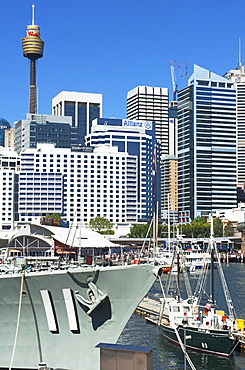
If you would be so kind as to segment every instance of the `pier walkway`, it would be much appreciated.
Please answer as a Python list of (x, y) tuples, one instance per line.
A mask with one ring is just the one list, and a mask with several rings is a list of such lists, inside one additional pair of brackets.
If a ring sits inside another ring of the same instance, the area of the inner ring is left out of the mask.
[(160, 301), (156, 301), (156, 300), (145, 297), (138, 306), (136, 310), (136, 313), (138, 313), (144, 316), (154, 316), (158, 317), (160, 310), (161, 305)]

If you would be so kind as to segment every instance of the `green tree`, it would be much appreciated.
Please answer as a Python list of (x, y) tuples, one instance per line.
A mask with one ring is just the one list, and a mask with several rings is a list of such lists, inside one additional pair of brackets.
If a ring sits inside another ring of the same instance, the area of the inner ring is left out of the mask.
[(188, 238), (197, 238), (206, 237), (210, 235), (210, 225), (207, 221), (205, 217), (199, 216), (193, 220), (189, 223), (181, 225), (178, 226), (181, 235), (182, 234)]
[(224, 228), (224, 236), (234, 236), (234, 229), (233, 225), (231, 221), (228, 221), (225, 227)]
[[(134, 224), (130, 229), (130, 233), (128, 235), (129, 238), (145, 238), (147, 234), (149, 228), (149, 224)], [(148, 237), (152, 237), (152, 226), (151, 229), (148, 234)]]
[(60, 215), (61, 214), (55, 213), (54, 214), (46, 215), (46, 218), (61, 219), (62, 219)]
[(210, 225), (207, 221), (205, 217), (198, 216), (191, 222), (192, 232), (192, 237), (197, 238), (206, 237), (210, 235)]
[(108, 219), (98, 216), (95, 218), (90, 220), (89, 225), (90, 228), (95, 231), (101, 234), (114, 234), (114, 231), (110, 229), (112, 229), (113, 225)]
[(218, 218), (214, 218), (213, 220), (214, 236), (215, 237), (222, 237), (223, 235), (223, 222)]

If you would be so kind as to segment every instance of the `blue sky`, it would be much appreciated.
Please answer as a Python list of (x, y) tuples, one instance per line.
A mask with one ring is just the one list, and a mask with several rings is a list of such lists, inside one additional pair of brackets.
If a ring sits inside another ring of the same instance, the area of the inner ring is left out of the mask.
[[(127, 0), (95, 0), (79, 1), (35, 0), (35, 23), (40, 26), (42, 39), (45, 43), (44, 50), (44, 57), (37, 62), (37, 84), (39, 92), (39, 114), (51, 113), (51, 99), (62, 90), (97, 93), (103, 93), (103, 117), (126, 118), (126, 96), (128, 91), (139, 85), (168, 87), (172, 97), (172, 86), (170, 70), (170, 59), (176, 59), (184, 74), (186, 59), (189, 75), (193, 70), (194, 63), (221, 75), (238, 66), (238, 39), (241, 38), (245, 61), (245, 48), (244, 21), (245, 5), (244, 1), (212, 0), (201, 1)], [(0, 25), (1, 48), (0, 69), (1, 73), (0, 106), (0, 117), (7, 119), (11, 124), (17, 120), (24, 119), (28, 110), (29, 88), (29, 61), (22, 56), (21, 38), (25, 37), (26, 25), (31, 23), (31, 8), (33, 0), (1, 0), (0, 7), (1, 20)], [(177, 67), (176, 75), (180, 89), (185, 86)]]

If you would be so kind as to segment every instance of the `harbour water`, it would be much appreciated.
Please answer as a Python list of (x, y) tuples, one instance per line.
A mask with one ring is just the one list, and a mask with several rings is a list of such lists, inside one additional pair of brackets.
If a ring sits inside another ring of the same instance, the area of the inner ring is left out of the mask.
[[(153, 350), (153, 370), (160, 370), (184, 369), (184, 364), (183, 353), (180, 347), (172, 344), (161, 336), (156, 326), (146, 322), (145, 318), (135, 313), (126, 326), (117, 343), (124, 344), (151, 347)], [(237, 318), (241, 318), (245, 319), (245, 264), (237, 263), (230, 263), (229, 265), (223, 264), (223, 269), (228, 287), (236, 310)], [(245, 353), (236, 352), (229, 358), (218, 356), (210, 355), (188, 350), (188, 353), (194, 365), (197, 370), (245, 370)], [(215, 295), (218, 305), (218, 309), (222, 310), (225, 305), (224, 297), (222, 292), (220, 280), (217, 277), (215, 287)], [(157, 299), (161, 296), (160, 283), (156, 281), (149, 293), (149, 297)], [(196, 272), (190, 275), (191, 285), (194, 287), (200, 272)], [(164, 285), (166, 281), (167, 275), (164, 275), (162, 279)], [(218, 275), (218, 270), (215, 270), (215, 276)], [(191, 368), (187, 363), (187, 369)]]

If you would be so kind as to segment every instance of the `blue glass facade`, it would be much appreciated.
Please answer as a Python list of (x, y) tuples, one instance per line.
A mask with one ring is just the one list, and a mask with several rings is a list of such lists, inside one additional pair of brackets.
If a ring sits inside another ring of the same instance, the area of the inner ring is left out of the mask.
[(194, 73), (190, 78), (188, 87), (179, 92), (178, 111), (178, 203), (180, 214), (187, 219), (179, 221), (188, 221), (188, 217), (192, 219), (198, 216), (208, 216), (211, 211), (219, 209), (224, 209), (236, 207), (236, 94), (232, 83), (224, 78), (195, 65)]
[(4, 146), (5, 136), (5, 131), (6, 129), (10, 129), (11, 127), (9, 123), (6, 119), (0, 118), (0, 146)]
[(46, 122), (46, 124), (40, 124), (33, 121), (30, 126), (30, 146), (35, 148), (37, 143), (55, 143), (55, 148), (71, 148), (71, 128), (69, 124)]
[[(72, 145), (78, 145), (85, 146), (85, 136), (91, 131), (92, 121), (100, 116), (100, 105), (91, 103), (86, 103), (78, 102), (76, 108), (76, 103), (69, 101), (65, 101), (64, 110), (64, 116), (72, 116), (72, 137), (71, 141)], [(77, 114), (75, 113), (77, 108)], [(77, 122), (75, 121), (77, 117)]]
[(72, 128), (70, 124), (64, 122), (68, 122), (71, 120), (61, 121), (56, 116), (44, 115), (37, 115), (32, 117), (31, 116), (26, 120), (22, 120), (18, 122), (15, 126), (15, 150), (19, 153), (24, 150), (28, 148), (36, 148), (38, 143), (50, 143), (54, 144), (56, 148), (71, 148), (71, 130)]
[(64, 115), (67, 116), (71, 116), (72, 118), (72, 125), (74, 128), (75, 124), (75, 102), (65, 102), (64, 111)]
[(78, 103), (78, 115), (77, 134), (77, 143), (83, 145), (84, 145), (84, 137), (86, 136), (87, 128), (87, 104), (85, 103)]

